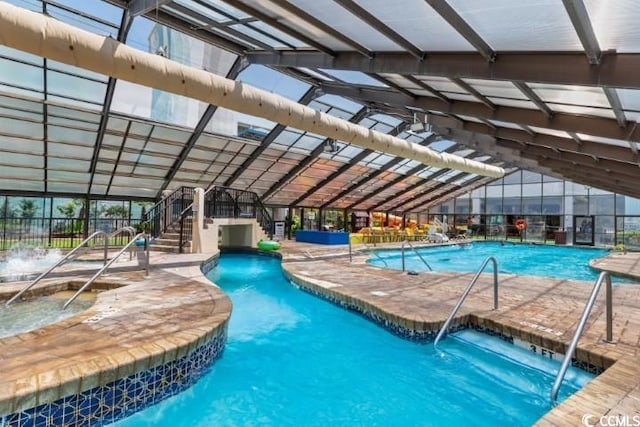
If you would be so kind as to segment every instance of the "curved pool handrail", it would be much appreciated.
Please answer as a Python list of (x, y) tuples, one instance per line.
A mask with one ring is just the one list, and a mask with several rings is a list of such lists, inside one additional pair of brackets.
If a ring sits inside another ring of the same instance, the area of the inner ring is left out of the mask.
[[(131, 238), (136, 234), (136, 230), (134, 227), (130, 226), (124, 226), (120, 228), (109, 234), (107, 240), (120, 234), (124, 232), (128, 233), (130, 238)], [(132, 260), (133, 258), (134, 253), (133, 248), (130, 252), (130, 258), (128, 259)], [(105, 265), (106, 263), (106, 256), (105, 258)]]
[(550, 396), (552, 404), (556, 403), (558, 392), (570, 363), (580, 337), (582, 333), (595, 301), (603, 281), (607, 282), (605, 291), (606, 297), (606, 337), (605, 342), (613, 342), (612, 331), (612, 286), (610, 274), (606, 271), (602, 271), (599, 275), (595, 283), (589, 298), (584, 309), (575, 332), (552, 387)]
[(434, 348), (437, 348), (438, 343), (442, 337), (447, 331), (449, 326), (455, 315), (463, 303), (480, 276), (480, 275), (486, 267), (490, 261), (493, 263), (494, 289), (494, 310), (498, 309), (498, 269), (497, 260), (492, 256), (487, 257), (472, 279), (469, 283), (453, 309), (446, 320), (443, 326), (440, 330), (434, 342)]
[(429, 271), (433, 271), (432, 267), (428, 264), (428, 263), (416, 249), (408, 240), (404, 240), (402, 243), (401, 247), (402, 261), (402, 270), (404, 273), (405, 269), (405, 245), (408, 245), (410, 247), (423, 263), (429, 270)]
[(149, 242), (148, 235), (142, 231), (135, 236), (106, 264), (97, 272), (84, 284), (80, 287), (78, 291), (63, 305), (63, 310), (65, 309), (89, 286), (112, 264), (131, 246), (136, 243), (139, 238), (144, 237), (145, 241), (146, 263), (145, 265), (146, 275), (148, 275), (149, 269)]
[(5, 305), (7, 307), (18, 298), (45, 277), (57, 267), (64, 263), (82, 247), (92, 239), (100, 235), (104, 236), (105, 246), (105, 265), (106, 261), (107, 246), (108, 242), (107, 235), (104, 231), (96, 231), (84, 240), (62, 258), (59, 260), (52, 266), (40, 275), (21, 290), (13, 297), (6, 302)]

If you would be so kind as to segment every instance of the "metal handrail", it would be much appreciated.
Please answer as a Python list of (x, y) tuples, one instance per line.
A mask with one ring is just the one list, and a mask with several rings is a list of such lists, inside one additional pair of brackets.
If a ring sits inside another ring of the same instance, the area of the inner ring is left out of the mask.
[(132, 245), (141, 237), (145, 237), (145, 250), (146, 254), (145, 259), (145, 274), (148, 275), (149, 271), (149, 242), (148, 235), (143, 232), (138, 234), (128, 243), (106, 264), (97, 272), (84, 284), (80, 288), (63, 306), (63, 310), (67, 308), (68, 306), (72, 302), (89, 286), (112, 264)]
[(498, 268), (496, 259), (492, 256), (485, 259), (485, 260), (473, 278), (469, 283), (453, 309), (446, 320), (443, 326), (440, 330), (434, 342), (434, 348), (436, 348), (439, 341), (446, 332), (453, 318), (463, 303), (480, 276), (480, 275), (491, 260), (493, 264), (494, 288), (494, 310), (498, 309)]
[(582, 333), (599, 291), (602, 285), (603, 280), (606, 281), (606, 337), (605, 342), (613, 342), (612, 325), (612, 287), (610, 274), (604, 270), (598, 277), (595, 283), (590, 296), (587, 302), (575, 332), (565, 356), (552, 387), (550, 396), (552, 403), (556, 402), (559, 389), (570, 363), (580, 337)]
[(107, 260), (108, 243), (107, 234), (103, 231), (96, 231), (84, 240), (78, 245), (52, 266), (36, 278), (5, 303), (7, 307), (18, 298), (50, 273), (57, 267), (64, 263), (82, 247), (92, 239), (100, 235), (104, 236), (104, 263), (106, 266)]
[(408, 240), (404, 240), (402, 243), (401, 247), (402, 261), (402, 271), (405, 272), (405, 244), (409, 246), (420, 259), (423, 263), (429, 270), (429, 271), (433, 271), (432, 267), (429, 264)]
[[(370, 247), (363, 241), (362, 242), (363, 246), (364, 245), (365, 249), (374, 254), (377, 258), (381, 260), (385, 267), (388, 267), (388, 264), (385, 259), (380, 256), (377, 252)], [(352, 263), (352, 249), (351, 236), (349, 236), (348, 242), (350, 263), (351, 261)]]
[[(136, 233), (136, 231), (134, 227), (130, 226), (123, 226), (123, 227), (109, 234), (107, 240), (118, 235), (119, 234), (125, 232), (127, 232), (131, 239)], [(134, 252), (131, 249), (130, 254), (130, 261), (131, 259), (132, 261)], [(106, 256), (105, 258), (105, 264), (106, 262)]]

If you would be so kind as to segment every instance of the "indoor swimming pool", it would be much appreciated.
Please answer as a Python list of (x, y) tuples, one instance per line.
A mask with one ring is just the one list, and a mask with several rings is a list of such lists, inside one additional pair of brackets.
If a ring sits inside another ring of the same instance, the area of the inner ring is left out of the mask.
[[(495, 242), (474, 242), (461, 244), (421, 248), (416, 249), (435, 272), (476, 272), (487, 257), (493, 256), (497, 259), (499, 272), (503, 273), (590, 281), (594, 281), (600, 273), (589, 266), (589, 260), (606, 256), (608, 251), (604, 249), (530, 244), (519, 244)], [(395, 269), (402, 269), (402, 256), (400, 250), (378, 250), (375, 257), (371, 257), (367, 262), (376, 266)], [(427, 267), (411, 248), (407, 247), (405, 251), (405, 271), (428, 271)], [(492, 271), (491, 263), (486, 271)]]
[(94, 303), (96, 294), (89, 292), (85, 292), (64, 311), (63, 306), (64, 304), (74, 292), (68, 291), (64, 291), (52, 295), (39, 297), (24, 301), (17, 301), (7, 307), (4, 302), (0, 303), (0, 338), (15, 335), (44, 327), (44, 326), (61, 321), (89, 308)]
[[(550, 409), (549, 392), (559, 363), (533, 354), (524, 349), (480, 333), (464, 331), (460, 336), (443, 339), (436, 352), (431, 344), (421, 345), (401, 339), (362, 317), (304, 292), (289, 283), (282, 274), (279, 260), (271, 257), (243, 254), (225, 254), (208, 276), (231, 297), (233, 305), (225, 353), (196, 384), (181, 393), (116, 423), (118, 427), (139, 426), (285, 425), (297, 426), (360, 425), (530, 425)], [(561, 390), (560, 400), (576, 391), (593, 377), (579, 370), (571, 370)]]

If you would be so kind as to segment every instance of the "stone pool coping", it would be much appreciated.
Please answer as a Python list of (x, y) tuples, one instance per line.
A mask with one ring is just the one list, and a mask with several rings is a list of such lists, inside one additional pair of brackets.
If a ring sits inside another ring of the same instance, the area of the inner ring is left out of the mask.
[[(132, 376), (183, 358), (212, 341), (225, 339), (227, 323), (231, 312), (231, 301), (221, 290), (205, 279), (199, 267), (193, 266), (159, 269), (156, 265), (147, 279), (142, 272), (120, 273), (101, 278), (94, 288), (103, 288), (92, 307), (70, 318), (34, 331), (0, 339), (0, 420), (12, 425), (7, 415), (14, 414), (112, 383), (120, 378)], [(37, 285), (32, 294), (49, 293), (79, 286), (77, 280), (52, 279)], [(18, 285), (2, 284), (2, 293), (13, 295)], [(198, 265), (211, 256), (191, 256)], [(216, 342), (216, 351), (221, 351), (220, 343)]]

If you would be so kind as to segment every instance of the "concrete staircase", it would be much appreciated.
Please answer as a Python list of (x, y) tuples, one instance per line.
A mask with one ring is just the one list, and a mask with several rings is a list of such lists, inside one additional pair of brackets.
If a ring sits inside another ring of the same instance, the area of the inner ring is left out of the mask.
[[(179, 253), (179, 240), (180, 242), (179, 224), (175, 224), (168, 227), (166, 232), (159, 237), (154, 240), (150, 247), (150, 250), (155, 251), (171, 253)], [(189, 251), (187, 246), (185, 246), (183, 252), (187, 253)], [(190, 221), (188, 226), (191, 226)]]

